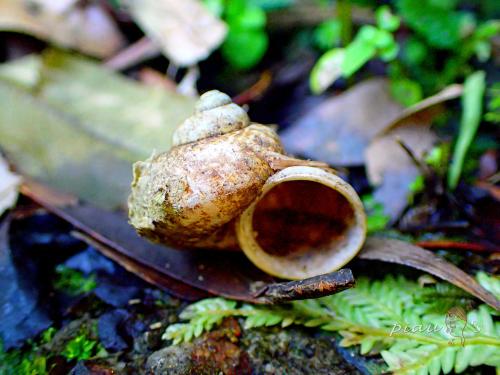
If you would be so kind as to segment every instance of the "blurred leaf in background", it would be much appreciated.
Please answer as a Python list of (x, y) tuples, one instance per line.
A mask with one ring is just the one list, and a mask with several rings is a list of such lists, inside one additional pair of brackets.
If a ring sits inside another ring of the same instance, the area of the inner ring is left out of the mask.
[(471, 63), (475, 57), (479, 62), (485, 62), (490, 58), (492, 50), (492, 38), (500, 33), (500, 24), (499, 20), (478, 21), (474, 13), (458, 10), (460, 2), (453, 0), (427, 0), (423, 1), (407, 0), (397, 0), (395, 5), (403, 20), (409, 27), (412, 32), (407, 39), (403, 39), (401, 44), (402, 50), (401, 59), (391, 62), (389, 69), (389, 74), (392, 80), (397, 81), (408, 79), (420, 85), (424, 95), (430, 95), (446, 86), (464, 77), (472, 72)]
[(313, 93), (319, 94), (325, 90), (339, 78), (342, 77), (349, 78), (360, 69), (369, 61), (377, 57), (385, 61), (390, 61), (396, 58), (399, 50), (399, 47), (394, 38), (393, 34), (399, 27), (400, 22), (398, 17), (390, 12), (389, 6), (383, 6), (377, 9), (376, 14), (377, 26), (365, 25), (360, 28), (353, 41), (344, 48), (335, 48), (325, 53), (318, 61), (311, 71), (310, 80), (310, 87)]
[(488, 111), (485, 115), (485, 120), (493, 123), (500, 124), (500, 83), (495, 83), (497, 84), (492, 85), (488, 91), (490, 98), (488, 104)]
[(133, 162), (147, 158), (154, 149), (158, 152), (167, 150), (170, 146), (172, 132), (177, 125), (192, 113), (195, 100), (157, 87), (147, 87), (108, 70), (88, 59), (50, 50), (41, 57), (29, 57), (0, 66), (0, 145), (19, 170), (30, 177), (37, 178), (53, 187), (73, 193), (80, 197), (107, 208), (123, 206), (129, 191)]
[(122, 47), (125, 41), (115, 22), (98, 1), (90, 1), (83, 3), (73, 0), (58, 1), (46, 0), (32, 0), (28, 1), (12, 0), (0, 0), (0, 31), (13, 31), (27, 33), (60, 46), (74, 49), (96, 57), (109, 57)]
[(460, 177), (467, 152), (477, 132), (481, 120), (482, 112), (482, 103), (485, 90), (485, 74), (482, 70), (468, 76), (464, 84), (464, 92), (462, 96), (462, 114), (458, 136), (454, 147), (453, 154), (448, 176), (448, 185), (450, 189), (456, 188)]
[(242, 70), (251, 68), (257, 64), (263, 57), (267, 49), (269, 41), (265, 30), (266, 22), (266, 14), (262, 7), (266, 4), (254, 4), (254, 2), (247, 0), (234, 0), (227, 2), (220, 0), (205, 0), (205, 4), (218, 16), (225, 20), (229, 29), (227, 36), (221, 48), (221, 52), (224, 58), (234, 67)]
[(332, 19), (323, 22), (315, 28), (313, 36), (315, 45), (322, 50), (327, 50), (339, 45), (341, 40), (341, 22), (336, 19)]
[(0, 154), (0, 218), (6, 210), (12, 207), (16, 203), (18, 195), (18, 188), (21, 182), (21, 178), (15, 174), (10, 171), (7, 163)]
[(446, 49), (453, 49), (457, 47), (460, 42), (461, 38), (471, 32), (474, 22), (467, 13), (454, 11), (457, 4), (457, 0), (396, 0), (396, 6), (400, 14), (407, 24), (432, 47)]
[(226, 26), (197, 0), (126, 0), (125, 3), (132, 15), (144, 32), (148, 36), (160, 46), (163, 52), (175, 65), (182, 66), (192, 65), (205, 58), (222, 43), (226, 34)]

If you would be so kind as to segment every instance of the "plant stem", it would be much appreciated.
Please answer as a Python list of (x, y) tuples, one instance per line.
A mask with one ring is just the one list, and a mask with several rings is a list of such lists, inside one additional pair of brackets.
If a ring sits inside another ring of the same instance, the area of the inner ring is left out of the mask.
[(350, 42), (352, 38), (352, 11), (351, 7), (350, 0), (337, 0), (337, 8), (338, 16), (340, 20), (341, 24), (341, 37), (342, 47), (346, 47)]

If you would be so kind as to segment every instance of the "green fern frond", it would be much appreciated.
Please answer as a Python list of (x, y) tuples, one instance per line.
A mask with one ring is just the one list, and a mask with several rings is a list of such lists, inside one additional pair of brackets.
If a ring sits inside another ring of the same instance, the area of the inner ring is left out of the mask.
[(180, 314), (180, 319), (189, 320), (189, 323), (181, 323), (170, 325), (165, 332), (162, 338), (166, 340), (173, 340), (174, 345), (183, 342), (189, 342), (194, 338), (198, 337), (203, 333), (210, 330), (215, 326), (220, 324), (226, 317), (238, 315), (236, 308), (237, 302), (219, 298), (211, 298), (200, 301), (189, 306)]
[[(242, 304), (220, 298), (207, 299), (191, 305), (182, 312), (181, 318), (189, 321), (169, 326), (163, 337), (177, 343), (188, 341), (219, 324), (227, 317), (231, 316), (244, 318), (246, 329), (258, 327), (280, 325), (284, 327), (294, 324), (340, 333), (342, 337), (341, 346), (360, 345), (361, 354), (380, 351), (391, 372), (402, 374), (431, 374), (448, 373), (453, 370), (458, 373), (470, 366), (486, 365), (500, 367), (500, 324), (493, 321), (493, 309), (484, 305), (468, 313), (465, 322), (465, 313), (443, 313), (443, 306), (459, 306), (469, 297), (460, 290), (444, 283), (429, 287), (421, 287), (418, 283), (399, 277), (388, 276), (382, 280), (359, 279), (356, 287), (342, 293), (314, 300), (295, 301), (289, 304), (278, 306), (269, 306)], [(479, 273), (478, 278), (482, 285), (495, 294), (500, 290), (500, 279)]]
[(494, 295), (498, 299), (500, 299), (500, 278), (497, 276), (491, 276), (486, 273), (482, 271), (476, 275), (477, 280), (481, 285), (482, 286)]

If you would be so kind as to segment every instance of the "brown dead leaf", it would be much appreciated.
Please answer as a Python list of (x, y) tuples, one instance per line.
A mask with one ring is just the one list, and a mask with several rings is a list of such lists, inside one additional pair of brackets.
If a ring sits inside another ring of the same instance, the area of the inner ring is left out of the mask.
[(384, 136), (378, 137), (366, 148), (366, 169), (370, 183), (377, 186), (373, 194), (375, 201), (382, 204), (384, 208), (384, 213), (394, 219), (400, 216), (408, 203), (408, 198), (411, 193), (409, 186), (419, 174), (418, 168), (399, 142), (407, 146), (418, 159), (422, 159), (425, 154), (432, 149), (438, 138), (428, 125), (413, 123), (399, 127)]
[(438, 93), (423, 100), (403, 110), (396, 119), (383, 130), (383, 133), (387, 133), (399, 126), (405, 124), (409, 118), (421, 120), (423, 122), (433, 117), (433, 111), (434, 107), (438, 106), (444, 102), (450, 100), (460, 97), (463, 91), (463, 85), (457, 84), (453, 84), (448, 86)]
[(363, 249), (359, 254), (359, 258), (363, 259), (376, 260), (399, 264), (411, 267), (427, 272), (444, 280), (464, 290), (496, 309), (500, 310), (500, 301), (492, 294), (485, 289), (472, 277), (451, 263), (429, 251), (403, 241), (385, 238), (369, 237)]
[(462, 85), (451, 85), (435, 95), (427, 98), (411, 107), (404, 110), (373, 139), (365, 151), (366, 169), (370, 183), (377, 187), (374, 193), (374, 200), (384, 205), (384, 212), (393, 219), (399, 217), (407, 205), (410, 193), (409, 186), (419, 174), (419, 170), (412, 159), (399, 143), (404, 144), (418, 160), (423, 159), (426, 153), (430, 151), (437, 141), (437, 137), (431, 129), (432, 122), (436, 115), (442, 112), (441, 104), (445, 101), (459, 97), (462, 92)]
[(342, 94), (328, 99), (305, 114), (281, 134), (286, 150), (291, 153), (326, 162), (335, 166), (348, 166), (363, 165), (365, 161), (364, 152), (373, 137), (382, 131), (400, 116), (403, 108), (392, 99), (389, 90), (388, 80), (380, 78), (375, 78), (363, 82)]
[(227, 31), (225, 24), (210, 13), (198, 0), (128, 0), (128, 5), (131, 13), (144, 32), (162, 48), (163, 52), (175, 65), (182, 66), (192, 65), (206, 58), (224, 39)]
[(98, 2), (90, 1), (83, 5), (75, 0), (54, 1), (50, 0), (0, 0), (0, 31), (13, 31), (31, 34), (41, 39), (49, 41), (57, 45), (76, 49), (87, 54), (99, 57), (107, 57), (113, 55), (124, 43), (124, 39), (113, 20)]

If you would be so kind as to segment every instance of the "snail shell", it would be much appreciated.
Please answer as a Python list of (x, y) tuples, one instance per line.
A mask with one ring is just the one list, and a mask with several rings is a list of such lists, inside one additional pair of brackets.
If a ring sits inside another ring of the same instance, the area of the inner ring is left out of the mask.
[(182, 248), (213, 248), (242, 249), (252, 262), (265, 271), (279, 277), (297, 279), (313, 276), (338, 269), (356, 254), (364, 242), (366, 229), (364, 211), (358, 196), (347, 183), (331, 172), (315, 166), (326, 167), (322, 163), (305, 161), (285, 156), (278, 134), (269, 127), (251, 122), (246, 112), (222, 92), (210, 91), (201, 96), (193, 115), (182, 123), (175, 132), (173, 138), (174, 147), (166, 153), (154, 154), (146, 161), (134, 163), (132, 189), (129, 199), (129, 220), (139, 234), (154, 241)]

